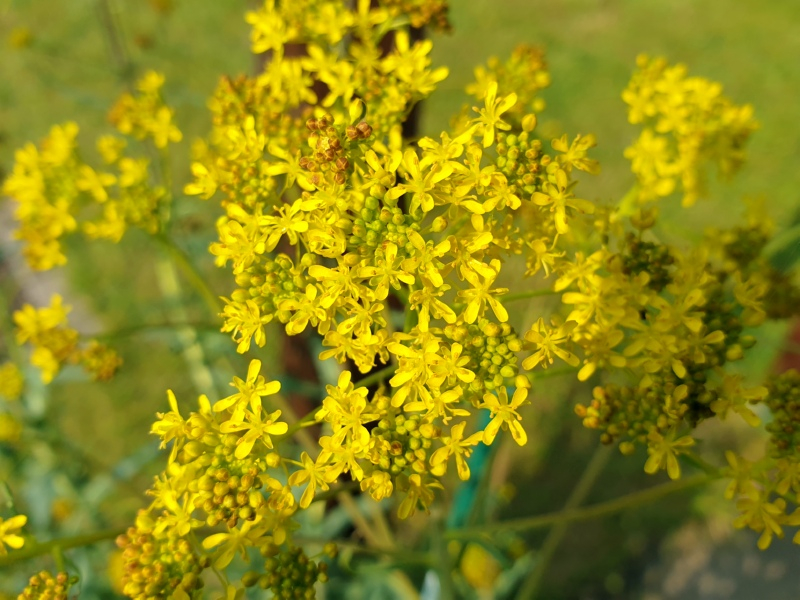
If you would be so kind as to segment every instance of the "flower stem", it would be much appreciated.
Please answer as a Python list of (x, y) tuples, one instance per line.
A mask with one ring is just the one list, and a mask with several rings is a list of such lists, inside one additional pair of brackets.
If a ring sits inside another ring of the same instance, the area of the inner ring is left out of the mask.
[(109, 48), (112, 60), (118, 71), (120, 77), (124, 82), (128, 83), (132, 80), (134, 73), (134, 67), (130, 59), (130, 55), (127, 48), (124, 37), (121, 33), (119, 24), (115, 12), (112, 8), (109, 0), (100, 0), (97, 4), (101, 23)]
[[(525, 579), (518, 593), (518, 598), (528, 600), (536, 597), (548, 567), (557, 549), (568, 530), (570, 522), (564, 521), (553, 526), (550, 530), (542, 545), (534, 568)], [(576, 508), (583, 503), (610, 458), (612, 450), (610, 446), (599, 445), (595, 451), (564, 505), (564, 511)]]
[[(182, 347), (183, 358), (189, 370), (190, 377), (198, 393), (207, 395), (213, 398), (218, 397), (213, 374), (206, 362), (205, 353), (198, 339), (196, 330), (187, 326), (179, 328), (176, 332), (179, 341)], [(170, 319), (179, 322), (187, 321), (186, 308), (182, 302), (182, 291), (175, 267), (174, 254), (170, 253), (170, 257), (160, 257), (155, 266), (157, 281), (163, 297), (169, 304)]]
[(198, 331), (216, 332), (221, 333), (219, 324), (206, 322), (166, 322), (164, 323), (143, 323), (96, 334), (86, 335), (85, 339), (110, 340), (131, 337), (143, 333), (162, 331), (173, 331), (177, 329), (188, 327)]
[(527, 373), (527, 377), (532, 383), (543, 379), (565, 375), (573, 375), (578, 373), (580, 369), (577, 367), (565, 367), (561, 368), (553, 368)]
[(358, 387), (369, 387), (375, 384), (383, 381), (389, 378), (396, 372), (397, 368), (396, 366), (391, 365), (377, 371), (371, 373), (362, 379), (356, 381), (354, 385)]
[(518, 300), (537, 297), (556, 295), (560, 293), (549, 289), (538, 289), (504, 295), (499, 297), (502, 303), (512, 302)]
[(65, 572), (65, 561), (62, 547), (59, 545), (55, 545), (52, 549), (51, 553), (53, 557), (56, 567), (57, 572)]
[(435, 564), (435, 558), (426, 553), (411, 552), (380, 547), (370, 547), (356, 541), (318, 538), (308, 537), (295, 537), (291, 540), (296, 544), (305, 545), (324, 545), (328, 543), (332, 543), (341, 548), (345, 548), (358, 553), (370, 554), (391, 557), (394, 561), (410, 564), (418, 564), (426, 566), (431, 566)]
[(103, 530), (87, 534), (53, 540), (44, 543), (32, 545), (0, 557), (0, 567), (5, 567), (20, 561), (27, 560), (52, 553), (56, 548), (60, 548), (61, 551), (73, 548), (91, 545), (96, 543), (113, 539), (125, 532), (126, 528), (117, 528), (115, 529)]
[(540, 515), (459, 529), (446, 532), (447, 537), (457, 539), (467, 539), (490, 535), (500, 531), (513, 530), (518, 531), (541, 529), (561, 523), (570, 523), (590, 520), (651, 503), (669, 495), (712, 482), (717, 477), (702, 473), (691, 476), (661, 484), (608, 501), (581, 508), (577, 507)]
[(222, 306), (219, 299), (212, 289), (210, 288), (202, 275), (184, 251), (174, 243), (172, 239), (164, 235), (155, 235), (155, 239), (160, 242), (167, 251), (174, 262), (193, 287), (205, 302), (209, 310), (214, 316), (218, 316), (222, 310)]
[(456, 597), (452, 576), (454, 568), (453, 559), (448, 548), (447, 539), (445, 538), (446, 528), (445, 518), (443, 514), (438, 514), (434, 520), (433, 529), (432, 545), (436, 556), (436, 567), (439, 577), (439, 600), (454, 600)]
[(710, 476), (720, 476), (720, 469), (708, 462), (692, 451), (686, 451), (681, 455), (684, 459), (695, 467), (701, 470)]
[(24, 354), (16, 342), (14, 333), (15, 327), (13, 320), (13, 314), (10, 306), (6, 298), (6, 292), (10, 298), (12, 296), (4, 286), (0, 291), (0, 337), (6, 347), (8, 355), (17, 366), (22, 369), (26, 362)]

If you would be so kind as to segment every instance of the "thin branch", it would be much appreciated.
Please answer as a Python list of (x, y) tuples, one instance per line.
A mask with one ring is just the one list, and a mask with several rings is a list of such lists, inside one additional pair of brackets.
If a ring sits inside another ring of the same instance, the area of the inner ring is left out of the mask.
[[(551, 560), (568, 530), (570, 523), (565, 521), (557, 524), (552, 527), (544, 541), (537, 557), (535, 566), (525, 579), (518, 593), (518, 599), (523, 600), (528, 600), (536, 597)], [(564, 509), (568, 510), (575, 509), (583, 503), (610, 458), (612, 450), (610, 446), (599, 445), (592, 456), (564, 505)]]
[(457, 539), (467, 539), (494, 534), (499, 531), (513, 530), (518, 532), (546, 528), (561, 523), (570, 523), (590, 520), (610, 515), (627, 509), (645, 505), (670, 495), (709, 483), (717, 478), (704, 473), (661, 484), (608, 501), (581, 508), (576, 508), (524, 518), (453, 530), (446, 532), (446, 537)]
[(157, 331), (170, 331), (188, 327), (198, 331), (210, 331), (221, 333), (219, 324), (207, 322), (166, 322), (164, 323), (146, 323), (129, 326), (110, 331), (93, 334), (82, 335), (82, 337), (101, 340), (106, 340), (122, 338), (134, 336), (143, 333), (147, 333)]
[(391, 365), (377, 371), (371, 373), (362, 379), (361, 379), (353, 383), (358, 387), (369, 387), (391, 377), (396, 371), (398, 367)]
[(340, 548), (345, 548), (358, 553), (369, 554), (391, 558), (396, 560), (411, 564), (419, 564), (427, 566), (431, 566), (435, 564), (435, 559), (431, 556), (425, 553), (411, 552), (380, 547), (374, 547), (366, 546), (356, 541), (350, 540), (325, 539), (321, 538), (305, 537), (293, 537), (292, 541), (297, 544), (302, 545), (324, 545), (330, 543), (334, 544)]
[(174, 262), (180, 269), (189, 282), (205, 302), (211, 313), (216, 316), (222, 312), (222, 305), (219, 299), (215, 293), (208, 285), (203, 276), (183, 250), (179, 247), (167, 236), (162, 234), (154, 236), (164, 247), (169, 253)]
[(499, 296), (498, 299), (503, 303), (512, 302), (517, 300), (554, 295), (561, 293), (548, 289), (538, 289), (536, 290), (532, 290)]
[(51, 553), (56, 548), (60, 548), (62, 551), (73, 548), (86, 546), (113, 539), (126, 532), (127, 528), (119, 528), (115, 529), (103, 530), (87, 534), (66, 538), (52, 540), (44, 543), (31, 545), (20, 550), (12, 552), (4, 556), (0, 556), (0, 567), (5, 567), (20, 561), (27, 560)]

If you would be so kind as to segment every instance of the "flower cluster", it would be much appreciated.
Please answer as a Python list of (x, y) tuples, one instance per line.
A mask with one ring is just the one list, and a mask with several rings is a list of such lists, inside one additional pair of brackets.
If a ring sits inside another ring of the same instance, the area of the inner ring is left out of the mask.
[[(181, 141), (183, 135), (174, 123), (174, 110), (165, 104), (161, 94), (161, 89), (165, 81), (163, 75), (150, 70), (137, 83), (137, 94), (124, 93), (110, 111), (109, 119), (119, 132), (139, 140), (151, 139), (156, 148), (165, 149), (169, 144)], [(118, 140), (103, 138), (98, 143), (98, 149), (107, 163), (113, 164), (117, 161), (124, 146)]]
[(77, 582), (77, 578), (71, 578), (67, 572), (62, 571), (54, 575), (48, 571), (42, 571), (30, 578), (28, 585), (17, 598), (17, 600), (68, 600), (70, 588)]
[(282, 549), (275, 546), (263, 546), (260, 553), (265, 557), (264, 571), (263, 575), (253, 570), (246, 573), (241, 582), (247, 587), (257, 585), (263, 589), (269, 589), (276, 598), (296, 599), (300, 600), (315, 597), (314, 584), (318, 581), (323, 582), (327, 581), (327, 562), (317, 562), (307, 556), (301, 547), (289, 547)]
[(30, 358), (32, 364), (40, 369), (44, 383), (50, 383), (65, 363), (81, 364), (87, 373), (95, 380), (103, 381), (111, 378), (122, 362), (120, 358), (113, 349), (95, 340), (91, 340), (81, 347), (79, 333), (68, 326), (67, 317), (70, 307), (63, 305), (61, 296), (56, 294), (52, 297), (50, 306), (38, 309), (28, 304), (24, 305), (21, 310), (15, 312), (13, 318), (16, 325), (16, 338), (18, 344), (30, 344), (32, 350)]
[[(78, 126), (73, 122), (54, 127), (38, 147), (30, 144), (16, 152), (14, 170), (3, 184), (2, 191), (17, 203), (15, 218), (21, 223), (14, 235), (24, 243), (23, 253), (32, 269), (47, 270), (66, 263), (61, 237), (80, 229), (91, 239), (105, 239), (118, 242), (131, 225), (153, 234), (159, 231), (160, 215), (167, 200), (166, 187), (151, 183), (151, 158), (128, 156), (126, 138), (110, 135), (102, 136), (97, 141), (97, 151), (102, 160), (103, 167), (91, 167), (77, 147)], [(150, 71), (139, 83), (139, 93), (135, 96), (125, 94), (109, 115), (121, 133), (137, 139), (151, 139), (163, 153), (167, 144), (179, 141), (182, 136), (172, 121), (172, 110), (165, 105), (159, 92), (164, 77)]]
[(126, 596), (138, 600), (163, 597), (184, 598), (196, 597), (196, 592), (202, 589), (204, 582), (200, 575), (209, 565), (206, 557), (199, 557), (191, 546), (189, 541), (180, 537), (177, 531), (158, 527), (143, 513), (137, 517), (136, 525), (117, 538), (117, 544), (123, 551), (125, 570), (123, 577), (123, 592)]
[[(765, 426), (769, 435), (764, 456), (755, 461), (749, 461), (731, 450), (726, 452), (728, 467), (725, 474), (731, 479), (725, 493), (727, 498), (736, 500), (736, 506), (740, 513), (734, 522), (735, 527), (746, 527), (761, 534), (757, 545), (764, 550), (775, 537), (784, 538), (784, 527), (800, 527), (800, 508), (797, 504), (797, 494), (800, 490), (800, 446), (796, 430), (800, 421), (800, 374), (792, 369), (775, 378), (768, 384), (768, 395), (763, 401), (771, 412), (772, 420)], [(794, 543), (800, 543), (800, 528), (793, 537)]]
[[(738, 496), (742, 515), (735, 523), (762, 532), (761, 547), (800, 518), (787, 507), (800, 487), (800, 455), (795, 430), (800, 399), (800, 377), (789, 373), (769, 388), (752, 384), (731, 366), (756, 344), (749, 327), (796, 314), (800, 290), (764, 254), (773, 229), (751, 209), (746, 224), (710, 234), (692, 247), (666, 241), (654, 202), (679, 191), (687, 208), (703, 195), (710, 168), (731, 175), (744, 161), (743, 147), (755, 127), (751, 107), (733, 104), (716, 83), (687, 75), (685, 67), (642, 56), (623, 98), (642, 134), (626, 152), (636, 183), (617, 205), (585, 200), (577, 191), (579, 173), (598, 174), (592, 134), (542, 139), (536, 124), (550, 76), (541, 50), (525, 46), (476, 70), (468, 92), (474, 99), (440, 135), (410, 142), (402, 133), (409, 114), (448, 74), (430, 64), (431, 41), (417, 39), (411, 26), (447, 27), (443, 0), (360, 0), (353, 5), (327, 0), (267, 1), (248, 15), (253, 53), (266, 56), (257, 75), (222, 79), (210, 99), (212, 131), (193, 146), (192, 178), (184, 194), (218, 202), (223, 211), (210, 252), (233, 279), (220, 316), (239, 353), (259, 353), (279, 326), (287, 336), (319, 337), (319, 361), (330, 361), (339, 375), (328, 382), (321, 405), (297, 421), (289, 413), (278, 382), (265, 379), (260, 359), (251, 359), (245, 379), (233, 377), (235, 393), (220, 399), (199, 398), (199, 407), (184, 417), (173, 393), (151, 429), (171, 454), (149, 493), (154, 499), (117, 543), (123, 549), (125, 593), (132, 598), (199, 598), (206, 568), (222, 572), (235, 561), (251, 563), (241, 586), (268, 589), (277, 597), (314, 597), (314, 584), (327, 578), (325, 561), (307, 554), (295, 532), (310, 505), (341, 491), (348, 481), (377, 501), (394, 500), (401, 520), (428, 509), (448, 481), (471, 479), (471, 453), (505, 438), (523, 447), (529, 439), (522, 417), (538, 372), (561, 362), (578, 381), (594, 383), (592, 395), (575, 407), (584, 424), (628, 456), (641, 447), (645, 472), (679, 479), (683, 457), (694, 458), (695, 428), (708, 419), (740, 418), (753, 427), (762, 423), (752, 406), (763, 401), (772, 413), (770, 455), (755, 468), (729, 452), (730, 497)], [(130, 224), (166, 239), (171, 191), (149, 179), (149, 160), (127, 157), (125, 139), (104, 136), (97, 144), (103, 161), (117, 172), (99, 172), (83, 162), (75, 145), (76, 125), (57, 126), (41, 146), (22, 149), (4, 190), (15, 198), (26, 255), (36, 269), (63, 263), (59, 239), (80, 224), (89, 236), (119, 240)], [(33, 344), (32, 359), (49, 381), (64, 362), (79, 362), (101, 379), (118, 366), (115, 354), (95, 342), (80, 348), (78, 334), (66, 326), (66, 310), (57, 296), (49, 309), (24, 308), (16, 314), (19, 341)], [(160, 92), (164, 78), (150, 72), (112, 108), (111, 119), (121, 133), (146, 142), (161, 158), (182, 137)], [(511, 302), (536, 295), (559, 296), (561, 301), (524, 322), (508, 310)], [(321, 433), (299, 449), (291, 437), (308, 425)], [(9, 399), (19, 393), (13, 377), (0, 390)], [(245, 593), (236, 584), (227, 586), (230, 598)], [(514, 285), (522, 272), (532, 284)]]
[(682, 204), (689, 207), (706, 194), (705, 178), (708, 165), (716, 166), (722, 176), (731, 176), (745, 161), (744, 145), (756, 126), (751, 105), (736, 106), (722, 94), (722, 85), (699, 77), (688, 77), (686, 65), (669, 65), (666, 60), (642, 55), (637, 58), (638, 70), (623, 93), (623, 99), (628, 106), (629, 123), (642, 125), (642, 132), (634, 144), (624, 152), (638, 181), (638, 198), (643, 201), (654, 200), (667, 196), (678, 190), (683, 194)]

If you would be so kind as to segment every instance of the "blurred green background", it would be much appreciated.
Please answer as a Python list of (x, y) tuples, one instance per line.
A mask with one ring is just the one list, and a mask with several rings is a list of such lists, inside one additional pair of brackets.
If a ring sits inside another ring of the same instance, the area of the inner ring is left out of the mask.
[[(434, 63), (450, 67), (450, 76), (423, 108), (422, 133), (437, 134), (466, 100), (462, 88), (471, 81), (473, 68), (493, 55), (504, 59), (519, 42), (545, 46), (554, 83), (543, 94), (548, 106), (540, 121), (542, 132), (595, 133), (603, 173), (582, 183), (582, 197), (607, 200), (621, 197), (632, 182), (622, 151), (635, 137), (620, 97), (639, 53), (645, 52), (688, 64), (691, 73), (721, 82), (735, 103), (752, 103), (761, 126), (749, 145), (750, 162), (732, 183), (714, 187), (715, 198), (682, 215), (674, 227), (698, 231), (737, 216), (742, 195), (763, 195), (779, 225), (788, 221), (799, 204), (800, 174), (796, 162), (800, 152), (800, 4), (795, 0), (760, 2), (749, 0), (453, 0), (451, 10), (453, 34), (434, 36)], [(165, 94), (185, 135), (174, 164), (179, 184), (186, 181), (189, 143), (210, 127), (205, 102), (221, 74), (252, 73), (256, 63), (249, 51), (248, 28), (242, 15), (254, 3), (175, 0), (30, 0), (0, 2), (0, 170), (10, 170), (15, 148), (44, 136), (52, 124), (74, 119), (81, 127), (81, 141), (88, 148), (99, 134), (111, 131), (105, 113), (125, 86), (107, 31), (108, 18), (119, 24), (122, 45), (136, 73), (152, 68), (166, 73)], [(25, 501), (65, 500), (65, 515), (43, 514), (32, 521), (44, 531), (55, 518), (64, 533), (129, 522), (161, 460), (147, 434), (154, 412), (165, 409), (165, 390), (171, 387), (184, 402), (195, 395), (173, 337), (168, 335), (120, 336), (112, 341), (126, 362), (115, 381), (98, 387), (68, 370), (43, 395), (49, 420), (70, 441), (60, 458), (72, 461), (66, 482), (54, 483), (44, 467)], [(557, 555), (544, 598), (635, 597), (619, 580), (634, 580), (665, 531), (679, 525), (691, 503), (688, 497), (669, 506), (576, 530)], [(63, 294), (87, 316), (76, 326), (95, 331), (114, 331), (132, 324), (163, 321), (166, 308), (157, 293), (149, 261), (155, 251), (145, 237), (132, 230), (120, 245), (72, 243)], [(597, 440), (569, 413), (578, 396), (564, 400), (564, 388), (553, 385), (543, 395), (537, 434), (521, 473), (530, 478), (505, 509), (510, 516), (554, 510), (561, 505)], [(222, 296), (231, 290), (227, 273), (214, 270), (203, 250), (211, 239), (214, 209), (187, 202), (179, 234)], [(642, 484), (640, 459), (613, 463), (619, 485), (605, 485), (592, 499), (610, 498)], [(224, 360), (233, 344), (215, 333), (203, 334), (213, 364), (220, 368), (220, 382), (226, 379)], [(4, 289), (16, 301), (29, 300), (17, 279), (5, 274)], [(42, 461), (33, 456), (13, 456), (0, 465), (2, 478), (15, 467), (11, 460)], [(765, 348), (756, 370), (766, 371), (777, 348)], [(616, 548), (598, 559), (598, 547)]]

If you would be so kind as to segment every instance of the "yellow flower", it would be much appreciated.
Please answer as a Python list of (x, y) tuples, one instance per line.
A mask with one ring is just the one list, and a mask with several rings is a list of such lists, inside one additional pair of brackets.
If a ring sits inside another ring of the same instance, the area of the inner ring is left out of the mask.
[(257, 521), (244, 521), (240, 528), (232, 528), (226, 533), (216, 533), (205, 538), (202, 543), (203, 548), (209, 549), (222, 545), (215, 553), (214, 566), (218, 569), (223, 569), (229, 565), (237, 552), (245, 559), (247, 548), (256, 545), (261, 537), (265, 532), (265, 527)]
[(731, 481), (726, 488), (724, 495), (728, 499), (732, 499), (738, 494), (746, 493), (754, 484), (754, 479), (753, 464), (742, 457), (729, 450), (724, 453), (729, 466), (725, 472), (727, 476), (731, 477)]
[(525, 403), (528, 393), (527, 388), (517, 388), (509, 402), (505, 386), (500, 386), (497, 390), (497, 396), (488, 393), (483, 396), (483, 403), (478, 407), (488, 409), (492, 419), (483, 432), (483, 442), (487, 445), (491, 445), (501, 427), (510, 429), (513, 438), (518, 445), (522, 446), (527, 443), (527, 435), (520, 422), (521, 418), (517, 411), (521, 405)]
[(266, 334), (264, 326), (273, 320), (273, 314), (263, 314), (254, 300), (248, 299), (243, 303), (222, 298), (226, 304), (221, 315), (225, 320), (221, 332), (232, 332), (233, 339), (238, 342), (237, 352), (243, 354), (250, 349), (251, 342), (253, 339), (260, 348), (266, 344)]
[(72, 307), (62, 305), (62, 297), (56, 294), (51, 297), (51, 302), (49, 307), (37, 309), (27, 303), (22, 309), (14, 312), (13, 319), (17, 327), (16, 340), (20, 345), (28, 341), (35, 343), (43, 333), (47, 332), (67, 323), (67, 314)]
[(22, 423), (11, 414), (3, 411), (0, 415), (0, 442), (11, 444), (17, 443), (20, 439), (23, 428)]
[(645, 472), (653, 474), (662, 469), (666, 469), (669, 477), (674, 480), (680, 479), (680, 467), (677, 456), (695, 444), (695, 440), (689, 435), (675, 439), (677, 429), (673, 429), (665, 437), (655, 431), (651, 432), (648, 437), (648, 452), (649, 456), (644, 467)]
[(96, 202), (101, 203), (105, 202), (109, 198), (107, 189), (116, 182), (116, 177), (108, 173), (99, 173), (87, 165), (82, 165), (79, 177), (76, 181), (77, 188), (90, 194)]
[(302, 469), (293, 473), (289, 479), (289, 485), (294, 486), (298, 486), (308, 482), (299, 503), (301, 508), (308, 508), (313, 500), (318, 485), (323, 490), (329, 490), (328, 484), (335, 480), (335, 473), (333, 475), (324, 468), (316, 465), (307, 453), (301, 453)]
[(430, 461), (431, 467), (435, 467), (446, 464), (450, 456), (455, 456), (457, 471), (460, 478), (465, 481), (469, 479), (470, 475), (470, 470), (466, 460), (472, 454), (472, 447), (482, 441), (484, 434), (483, 432), (478, 432), (464, 439), (463, 435), (466, 424), (465, 421), (453, 426), (450, 432), (450, 436), (443, 437), (442, 441), (445, 445), (441, 448), (437, 449), (431, 456)]
[(440, 488), (443, 486), (432, 480), (425, 479), (419, 474), (415, 473), (408, 477), (407, 484), (406, 496), (398, 508), (398, 515), (400, 519), (405, 519), (414, 515), (419, 504), (428, 512), (428, 506), (433, 502), (435, 495), (432, 488)]
[(503, 130), (507, 130), (512, 127), (500, 119), (501, 115), (507, 111), (517, 103), (517, 96), (514, 92), (497, 100), (497, 91), (498, 85), (495, 80), (489, 84), (485, 99), (485, 107), (481, 109), (475, 107), (472, 109), (481, 115), (472, 122), (483, 126), (483, 145), (485, 148), (491, 146), (495, 138), (495, 128)]
[(157, 413), (158, 420), (152, 425), (150, 433), (157, 435), (162, 439), (160, 447), (165, 448), (168, 442), (174, 439), (177, 441), (173, 446), (169, 460), (173, 461), (179, 449), (181, 440), (187, 435), (188, 431), (187, 423), (180, 414), (177, 403), (177, 399), (171, 389), (167, 391), (169, 404), (171, 411), (166, 413)]
[[(260, 441), (269, 449), (274, 448), (270, 435), (284, 435), (288, 430), (288, 423), (277, 421), (281, 414), (280, 409), (268, 414), (261, 408), (260, 399), (256, 410), (245, 410), (243, 414), (235, 413), (231, 419), (220, 426), (220, 431), (224, 433), (245, 432), (236, 442), (235, 458), (244, 459), (250, 454), (256, 441)], [(242, 421), (235, 420), (238, 416)], [(263, 418), (262, 414), (266, 414), (266, 418)]]
[(21, 396), (24, 385), (24, 378), (22, 373), (17, 365), (11, 362), (6, 362), (0, 366), (0, 395), (8, 400), (12, 401), (17, 400)]
[(123, 151), (127, 145), (124, 139), (111, 135), (105, 135), (98, 138), (96, 143), (97, 149), (104, 162), (111, 164), (118, 162), (122, 156)]
[(582, 213), (590, 214), (594, 213), (594, 206), (591, 202), (573, 197), (571, 190), (575, 187), (575, 182), (569, 182), (566, 171), (557, 168), (553, 180), (545, 182), (541, 191), (533, 192), (532, 201), (539, 206), (549, 206), (554, 215), (555, 226), (558, 234), (567, 234), (569, 230), (567, 214), (567, 208), (573, 208)]
[(405, 152), (402, 164), (405, 170), (407, 183), (397, 185), (385, 194), (385, 200), (395, 200), (407, 193), (412, 194), (409, 206), (409, 213), (413, 214), (419, 206), (425, 214), (434, 209), (435, 194), (438, 184), (450, 176), (453, 170), (452, 166), (439, 164), (424, 169), (415, 151), (410, 148)]
[(760, 386), (752, 388), (743, 387), (743, 378), (739, 375), (726, 375), (718, 391), (717, 399), (710, 404), (711, 410), (723, 421), (730, 410), (738, 414), (752, 427), (758, 427), (762, 421), (746, 404), (755, 403), (767, 397), (768, 391), (766, 387)]
[(375, 470), (369, 477), (365, 478), (360, 482), (361, 491), (368, 491), (374, 500), (379, 502), (383, 499), (391, 496), (393, 491), (393, 485), (391, 476), (387, 472)]
[(770, 501), (768, 491), (754, 488), (748, 489), (737, 503), (737, 508), (743, 513), (733, 521), (734, 526), (738, 528), (748, 527), (757, 532), (763, 532), (758, 541), (758, 547), (762, 550), (768, 548), (771, 543), (773, 536), (783, 537), (781, 522), (785, 520), (786, 501), (781, 498)]
[(364, 425), (378, 419), (380, 415), (376, 413), (367, 412), (367, 404), (366, 397), (368, 393), (368, 389), (364, 387), (355, 388), (351, 381), (351, 371), (343, 371), (340, 375), (336, 386), (327, 385), (328, 396), (322, 401), (322, 406), (315, 415), (317, 421), (325, 421), (331, 424), (333, 433), (333, 443), (339, 445), (345, 443), (345, 437), (349, 437), (349, 444), (357, 444), (364, 447), (369, 441), (369, 433)]
[(459, 291), (459, 296), (466, 298), (468, 303), (464, 313), (464, 320), (468, 323), (473, 323), (483, 311), (483, 304), (487, 303), (491, 308), (496, 318), (501, 322), (506, 322), (508, 318), (508, 312), (494, 296), (504, 294), (509, 290), (505, 288), (490, 289), (500, 271), (500, 261), (495, 259), (491, 264), (492, 275), (482, 277), (485, 281), (481, 282), (478, 275), (472, 271), (462, 267), (461, 273), (464, 278), (473, 288)]
[(574, 321), (568, 321), (557, 328), (550, 328), (545, 325), (542, 317), (538, 320), (525, 335), (525, 339), (533, 344), (536, 351), (522, 362), (523, 369), (530, 370), (540, 363), (546, 368), (554, 362), (554, 356), (558, 357), (574, 368), (580, 363), (580, 359), (569, 351), (562, 348), (560, 346), (571, 341), (571, 333), (578, 324)]
[(233, 415), (232, 420), (236, 421), (240, 419), (243, 412), (248, 404), (253, 412), (259, 412), (262, 406), (261, 397), (272, 395), (280, 392), (281, 384), (277, 381), (267, 382), (265, 378), (259, 374), (262, 364), (260, 360), (254, 359), (249, 364), (246, 380), (234, 376), (230, 386), (237, 388), (237, 393), (217, 401), (213, 406), (214, 412), (220, 412), (232, 408)]
[(7, 546), (13, 549), (19, 549), (23, 547), (24, 543), (24, 538), (19, 535), (19, 531), (27, 522), (27, 517), (24, 515), (17, 515), (6, 520), (0, 518), (0, 556), (4, 556), (8, 554)]

